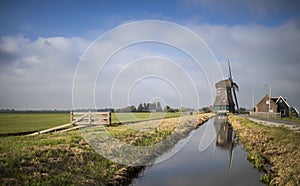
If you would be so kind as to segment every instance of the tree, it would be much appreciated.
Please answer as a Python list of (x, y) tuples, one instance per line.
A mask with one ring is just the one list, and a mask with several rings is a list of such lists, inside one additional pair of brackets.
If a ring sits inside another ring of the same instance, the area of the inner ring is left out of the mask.
[(132, 106), (129, 107), (131, 113), (132, 112), (136, 112), (136, 107), (132, 105)]
[(203, 107), (201, 110), (206, 113), (212, 112), (211, 107), (207, 106), (208, 107)]
[(149, 111), (149, 108), (150, 104), (148, 102), (144, 108), (144, 111)]
[(166, 105), (164, 108), (164, 112), (170, 112), (171, 109), (170, 106)]
[(157, 102), (156, 105), (156, 110), (157, 112), (161, 112), (162, 110), (162, 108), (160, 102)]
[(240, 111), (242, 112), (246, 112), (248, 110), (246, 108), (240, 107)]
[(155, 102), (153, 103), (148, 103), (149, 105), (148, 110), (152, 112), (155, 111), (156, 111), (156, 103)]
[(138, 106), (137, 110), (138, 112), (142, 112), (143, 110), (143, 104), (141, 102)]
[(116, 109), (115, 112), (136, 112), (136, 107), (134, 106), (127, 106), (127, 107)]

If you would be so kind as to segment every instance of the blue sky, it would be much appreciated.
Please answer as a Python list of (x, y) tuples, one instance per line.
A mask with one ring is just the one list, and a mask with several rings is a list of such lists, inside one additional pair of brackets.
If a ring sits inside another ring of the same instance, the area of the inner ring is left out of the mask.
[[(287, 0), (264, 1), (256, 0), (209, 1), (201, 0), (163, 1), (80, 1), (76, 0), (48, 1), (8, 1), (2, 0), (0, 6), (0, 108), (31, 109), (72, 109), (72, 86), (75, 72), (81, 57), (92, 42), (97, 38), (112, 29), (122, 24), (134, 21), (153, 20), (167, 21), (186, 27), (203, 39), (215, 55), (222, 71), (227, 77), (226, 58), (231, 57), (234, 78), (242, 88), (239, 94), (240, 105), (248, 108), (252, 106), (251, 94), (255, 94), (255, 103), (269, 90), (262, 86), (266, 83), (271, 84), (273, 95), (287, 97), (291, 105), (300, 108), (300, 102), (298, 98), (300, 88), (299, 84), (300, 76), (298, 72), (300, 68), (299, 56), (300, 30), (300, 1)], [(145, 45), (144, 47), (136, 46), (129, 50), (127, 54), (120, 53), (115, 59), (114, 66), (107, 66), (113, 69), (123, 68), (124, 62), (147, 56), (161, 56), (172, 59), (177, 62), (192, 79), (200, 78), (196, 89), (201, 92), (198, 99), (202, 100), (198, 106), (205, 106), (212, 103), (204, 97), (211, 96), (208, 92), (200, 91), (207, 88), (202, 81), (206, 77), (198, 77), (194, 67), (182, 61), (189, 61), (181, 54), (166, 47)], [(132, 92), (137, 98), (129, 98), (127, 104), (136, 104), (141, 101), (151, 101), (151, 96), (157, 100), (164, 100), (172, 106), (189, 106), (195, 107), (192, 100), (188, 101), (183, 105), (179, 104), (175, 91), (169, 94), (176, 96), (167, 98), (167, 94), (154, 89), (149, 95), (139, 96), (143, 91)], [(108, 93), (104, 100), (100, 99), (96, 106), (100, 107), (111, 106), (106, 100), (110, 99)], [(99, 95), (104, 86), (98, 81), (96, 91)], [(152, 82), (144, 82), (146, 88), (158, 79)], [(161, 82), (162, 91), (165, 87), (166, 82)], [(113, 77), (108, 77), (108, 82), (112, 82)], [(140, 85), (131, 90), (137, 91), (137, 87), (144, 87)], [(130, 33), (137, 35), (150, 33)], [(126, 102), (117, 106), (125, 106)], [(95, 105), (85, 106), (78, 107), (92, 107)], [(117, 97), (125, 96), (116, 94)], [(174, 76), (170, 73), (170, 77)]]
[(271, 26), (281, 24), (290, 19), (298, 16), (300, 3), (297, 1), (230, 1), (223, 2), (211, 1), (199, 1), (195, 0), (187, 1), (157, 1), (159, 0), (145, 1), (130, 0), (128, 1), (97, 1), (93, 0), (89, 1), (70, 0), (58, 1), (19, 1), (13, 0), (11, 1), (2, 1), (0, 6), (2, 28), (0, 32), (1, 35), (22, 34), (32, 39), (39, 37), (64, 36), (69, 37), (80, 36), (84, 36), (92, 30), (107, 30), (119, 25), (125, 21), (135, 20), (154, 19), (170, 21), (182, 24), (192, 21), (199, 24), (207, 23), (221, 25), (260, 24)]

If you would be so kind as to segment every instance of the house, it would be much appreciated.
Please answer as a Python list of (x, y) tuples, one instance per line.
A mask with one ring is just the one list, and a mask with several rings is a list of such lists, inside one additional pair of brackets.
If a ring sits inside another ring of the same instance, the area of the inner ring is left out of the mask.
[[(289, 117), (290, 112), (290, 108), (291, 108), (287, 102), (286, 98), (281, 97), (283, 96), (275, 97), (271, 97), (271, 99), (270, 100), (268, 95), (266, 95), (258, 102), (255, 108), (255, 112), (271, 112), (280, 113), (281, 117)], [(269, 103), (270, 101), (270, 105), (269, 107)]]
[(290, 112), (290, 116), (300, 117), (300, 114), (296, 107), (291, 107)]
[(281, 96), (277, 97), (271, 97), (272, 100), (276, 102), (274, 103), (276, 103), (278, 107), (277, 106), (277, 110), (276, 112), (281, 114), (281, 117), (289, 117), (290, 113), (290, 108), (291, 108), (289, 104), (287, 102), (286, 98), (284, 98)]
[(269, 96), (267, 95), (265, 96), (257, 103), (255, 108), (255, 112), (269, 112), (269, 101), (271, 102), (270, 107), (270, 112), (272, 112), (277, 111), (277, 107), (278, 107), (276, 103), (272, 100), (274, 99), (269, 99)]

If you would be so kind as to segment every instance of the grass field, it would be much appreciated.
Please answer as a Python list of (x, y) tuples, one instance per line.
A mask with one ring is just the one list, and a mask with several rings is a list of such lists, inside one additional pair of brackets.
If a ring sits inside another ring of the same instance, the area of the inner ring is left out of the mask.
[[(21, 133), (19, 134), (42, 130), (61, 125), (69, 123), (69, 113), (0, 113), (0, 134), (16, 134)], [(112, 113), (112, 122), (113, 124), (129, 122), (142, 121), (153, 119), (163, 118), (167, 118), (180, 116), (180, 113), (123, 113)]]
[(68, 123), (69, 121), (69, 114), (67, 113), (0, 113), (0, 134), (5, 134), (14, 133), (12, 134), (28, 132), (37, 131), (57, 126)]

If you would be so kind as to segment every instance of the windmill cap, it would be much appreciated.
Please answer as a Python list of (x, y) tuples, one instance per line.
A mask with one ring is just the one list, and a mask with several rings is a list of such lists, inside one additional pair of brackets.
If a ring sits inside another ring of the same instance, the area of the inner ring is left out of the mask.
[(232, 86), (232, 84), (230, 80), (228, 79), (224, 80), (222, 80), (218, 82), (215, 84), (216, 88), (231, 88)]

